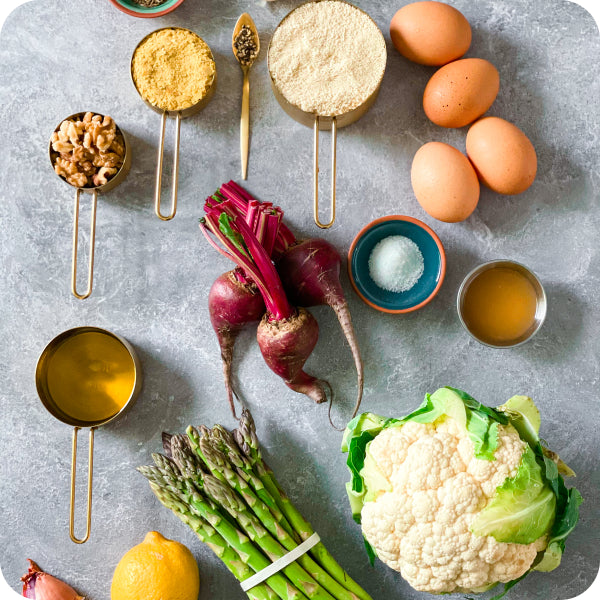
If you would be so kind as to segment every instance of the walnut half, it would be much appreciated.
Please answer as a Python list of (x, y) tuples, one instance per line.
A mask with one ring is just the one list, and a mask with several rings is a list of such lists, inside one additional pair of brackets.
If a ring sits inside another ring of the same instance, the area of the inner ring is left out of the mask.
[(92, 179), (95, 187), (98, 187), (106, 184), (111, 177), (117, 173), (117, 169), (109, 167), (101, 167), (97, 174), (93, 175)]

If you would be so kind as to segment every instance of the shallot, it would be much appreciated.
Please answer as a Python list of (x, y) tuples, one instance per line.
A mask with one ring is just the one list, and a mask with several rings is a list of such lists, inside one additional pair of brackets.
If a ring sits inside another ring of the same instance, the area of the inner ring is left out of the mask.
[(47, 573), (42, 571), (34, 561), (27, 559), (30, 564), (27, 574), (20, 579), (23, 581), (22, 596), (34, 600), (84, 600), (83, 596), (78, 595), (76, 591), (70, 586), (64, 582)]

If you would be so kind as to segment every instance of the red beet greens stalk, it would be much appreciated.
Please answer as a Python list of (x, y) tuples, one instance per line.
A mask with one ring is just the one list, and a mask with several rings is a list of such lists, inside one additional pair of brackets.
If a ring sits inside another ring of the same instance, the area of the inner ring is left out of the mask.
[[(223, 184), (220, 188), (211, 198), (220, 202), (228, 201), (234, 209), (249, 225), (254, 231), (255, 215), (257, 210), (262, 206), (273, 207), (272, 203), (265, 202), (261, 202), (255, 199), (243, 188), (231, 180), (230, 182)], [(285, 224), (281, 221), (277, 230), (273, 248), (272, 255), (275, 260), (282, 254), (287, 251), (290, 246), (297, 243), (295, 236)], [(283, 218), (283, 211), (278, 207), (272, 208), (279, 212)]]

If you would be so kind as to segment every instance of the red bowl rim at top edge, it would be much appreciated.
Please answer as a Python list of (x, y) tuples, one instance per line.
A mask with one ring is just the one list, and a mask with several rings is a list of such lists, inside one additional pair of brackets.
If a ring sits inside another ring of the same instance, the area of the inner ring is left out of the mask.
[[(390, 215), (378, 218), (365, 225), (357, 234), (352, 242), (348, 252), (348, 262), (347, 266), (349, 278), (353, 288), (357, 294), (366, 304), (379, 311), (391, 314), (399, 314), (412, 312), (428, 304), (437, 294), (444, 280), (446, 271), (446, 257), (443, 245), (439, 237), (428, 225), (416, 218), (405, 215)], [(372, 302), (364, 296), (357, 286), (352, 273), (352, 256), (359, 240), (368, 230), (381, 223), (392, 220), (397, 221), (405, 221), (410, 222), (422, 228), (432, 237), (436, 244), (440, 253), (440, 258), (441, 270), (439, 280), (436, 286), (430, 295), (424, 300), (418, 304), (404, 309), (390, 309), (382, 307)]]
[(109, 0), (114, 6), (126, 14), (140, 18), (154, 18), (162, 16), (167, 14), (171, 12), (181, 5), (185, 0), (180, 0), (170, 7), (162, 11), (153, 13), (142, 13), (131, 10), (125, 7), (115, 0)]

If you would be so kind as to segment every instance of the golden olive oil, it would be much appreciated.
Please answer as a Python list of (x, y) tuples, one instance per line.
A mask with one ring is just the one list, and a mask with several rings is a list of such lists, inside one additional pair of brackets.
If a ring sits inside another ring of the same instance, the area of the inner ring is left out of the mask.
[(534, 325), (537, 305), (537, 298), (534, 286), (524, 274), (506, 267), (496, 267), (484, 271), (477, 275), (468, 286), (463, 298), (462, 315), (466, 325), (473, 335), (484, 342), (495, 345), (503, 345), (519, 339)]
[(47, 382), (49, 394), (59, 410), (72, 418), (89, 423), (105, 421), (118, 413), (129, 400), (135, 385), (135, 365), (128, 351), (119, 340), (110, 335), (92, 331), (88, 331), (67, 338), (57, 347), (49, 358), (47, 368)]

